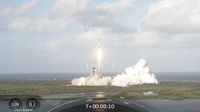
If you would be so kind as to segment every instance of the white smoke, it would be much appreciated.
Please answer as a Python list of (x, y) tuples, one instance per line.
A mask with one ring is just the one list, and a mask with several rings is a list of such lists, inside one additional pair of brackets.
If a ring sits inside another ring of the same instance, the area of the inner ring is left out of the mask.
[(125, 73), (119, 74), (114, 77), (112, 81), (112, 85), (117, 86), (122, 86), (124, 87), (130, 85), (135, 85), (147, 83), (153, 83), (157, 84), (158, 83), (157, 79), (156, 79), (154, 74), (151, 73), (150, 69), (147, 65), (146, 61), (143, 59), (141, 59), (135, 66), (127, 68), (125, 71)]
[(111, 85), (112, 81), (112, 78), (108, 76), (106, 77), (107, 76), (100, 77), (100, 75), (96, 73), (97, 74), (92, 74), (91, 72), (90, 76), (86, 77), (76, 78), (78, 79), (73, 79), (71, 82), (72, 85), (77, 86), (102, 86)]
[(156, 84), (158, 83), (157, 79), (156, 79), (154, 74), (152, 74), (148, 66), (147, 65), (146, 61), (143, 59), (141, 59), (135, 66), (127, 68), (125, 71), (125, 73), (119, 74), (115, 76), (112, 78), (108, 76), (103, 76), (101, 77), (98, 73), (92, 74), (91, 75), (87, 77), (83, 77), (75, 79), (74, 78), (71, 82), (72, 85), (77, 86), (104, 86), (108, 85), (119, 86), (125, 87), (131, 85), (135, 85), (148, 83), (152, 83)]

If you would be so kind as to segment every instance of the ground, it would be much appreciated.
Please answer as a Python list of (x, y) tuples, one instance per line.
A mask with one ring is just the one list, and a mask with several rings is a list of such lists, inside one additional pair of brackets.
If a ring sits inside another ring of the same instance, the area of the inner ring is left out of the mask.
[[(92, 92), (110, 92), (117, 93), (112, 97), (120, 98), (118, 97), (123, 97), (126, 99), (200, 99), (200, 81), (176, 81), (172, 82), (172, 81), (165, 82), (161, 82), (157, 85), (158, 84), (151, 84), (135, 85), (127, 87), (104, 86), (97, 86), (99, 87), (93, 86), (86, 87), (82, 86), (83, 87), (69, 86), (71, 81), (61, 80), (51, 80), (47, 81), (38, 80), (34, 81), (0, 81), (0, 95), (2, 99), (5, 95), (48, 95), (55, 94), (68, 93), (72, 93), (85, 92), (83, 93)], [(144, 92), (148, 92), (149, 90), (158, 95), (150, 95), (146, 96), (142, 93)]]

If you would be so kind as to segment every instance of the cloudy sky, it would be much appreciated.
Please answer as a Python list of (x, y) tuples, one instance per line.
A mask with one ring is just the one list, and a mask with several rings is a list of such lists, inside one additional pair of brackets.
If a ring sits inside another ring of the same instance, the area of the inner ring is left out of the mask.
[(111, 66), (113, 62), (116, 65), (114, 71), (121, 72), (127, 67), (136, 64), (142, 57), (146, 60), (153, 72), (195, 72), (200, 71), (200, 0), (0, 0), (0, 73), (50, 73), (83, 72), (87, 72), (86, 67), (86, 63), (91, 67), (96, 66), (96, 54), (97, 38), (100, 36), (102, 40), (104, 71), (107, 72), (111, 72)]

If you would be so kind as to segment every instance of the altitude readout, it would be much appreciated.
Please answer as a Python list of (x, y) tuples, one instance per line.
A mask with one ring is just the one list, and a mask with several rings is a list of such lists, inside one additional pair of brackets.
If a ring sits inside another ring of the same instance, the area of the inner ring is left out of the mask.
[(86, 109), (114, 109), (115, 108), (115, 104), (109, 104), (105, 103), (107, 104), (101, 104), (95, 103), (93, 104), (87, 104), (85, 105)]

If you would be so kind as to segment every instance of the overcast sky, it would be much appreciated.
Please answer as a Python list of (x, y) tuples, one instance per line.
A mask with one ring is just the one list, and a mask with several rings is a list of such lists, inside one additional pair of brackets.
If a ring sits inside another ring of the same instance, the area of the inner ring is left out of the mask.
[(86, 67), (87, 62), (90, 69), (97, 64), (96, 57), (97, 37), (101, 36), (102, 42), (104, 70), (106, 72), (111, 72), (111, 68), (112, 63), (115, 63), (115, 67), (114, 71), (119, 72), (123, 72), (126, 67), (132, 66), (138, 62), (141, 58), (145, 59), (153, 72), (195, 72), (200, 71), (200, 0), (0, 0), (0, 73), (55, 73), (78, 72), (87, 72)]

